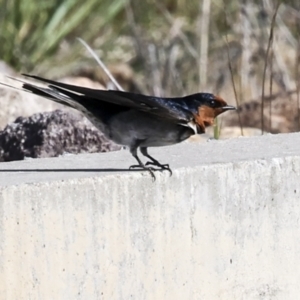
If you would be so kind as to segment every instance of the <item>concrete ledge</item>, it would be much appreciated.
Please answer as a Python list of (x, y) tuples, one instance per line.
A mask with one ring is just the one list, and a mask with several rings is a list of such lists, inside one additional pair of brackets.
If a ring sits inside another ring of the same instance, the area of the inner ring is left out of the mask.
[(0, 164), (0, 299), (201, 299), (299, 299), (300, 288), (300, 134), (283, 135), (243, 138), (225, 141), (213, 141), (203, 144), (186, 143), (172, 147), (150, 149), (150, 153), (163, 162), (169, 162), (175, 171), (171, 178), (167, 173), (158, 174), (157, 180), (154, 184), (147, 173), (123, 171), (134, 161), (126, 151), (103, 154), (70, 156), (53, 159), (40, 159)]

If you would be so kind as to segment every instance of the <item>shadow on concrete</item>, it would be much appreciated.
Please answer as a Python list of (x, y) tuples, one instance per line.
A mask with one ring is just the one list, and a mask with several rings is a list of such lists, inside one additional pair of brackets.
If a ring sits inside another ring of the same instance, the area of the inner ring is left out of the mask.
[(75, 168), (77, 169), (3, 169), (1, 170), (0, 168), (0, 173), (3, 172), (137, 172), (144, 171), (146, 170), (138, 169), (124, 169), (114, 168), (94, 169), (89, 169), (83, 168), (85, 169), (81, 169)]

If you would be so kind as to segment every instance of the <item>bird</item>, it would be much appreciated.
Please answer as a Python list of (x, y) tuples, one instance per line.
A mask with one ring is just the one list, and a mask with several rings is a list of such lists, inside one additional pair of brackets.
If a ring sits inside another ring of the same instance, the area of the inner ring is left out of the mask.
[[(90, 120), (93, 125), (101, 131), (109, 139), (118, 144), (129, 147), (130, 152), (137, 162), (137, 164), (130, 166), (129, 169), (136, 169), (147, 170), (155, 181), (154, 171), (161, 171), (168, 170), (172, 176), (172, 171), (169, 164), (162, 164), (148, 153), (148, 147), (157, 147), (171, 145), (179, 143), (187, 139), (192, 135), (205, 133), (205, 128), (213, 124), (216, 117), (224, 111), (237, 109), (233, 106), (229, 105), (219, 96), (209, 93), (198, 93), (189, 95), (182, 97), (165, 98), (122, 91), (93, 89), (59, 82), (34, 75), (22, 74), (28, 78), (34, 79), (44, 83), (47, 87), (42, 87), (24, 81), (21, 89), (62, 104), (77, 110)], [(142, 162), (138, 155), (138, 149), (149, 161), (145, 163)]]

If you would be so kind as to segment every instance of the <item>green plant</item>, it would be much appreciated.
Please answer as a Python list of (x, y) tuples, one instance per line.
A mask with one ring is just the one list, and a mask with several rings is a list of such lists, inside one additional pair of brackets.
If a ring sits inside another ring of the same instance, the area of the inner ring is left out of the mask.
[(120, 13), (125, 4), (125, 0), (117, 0), (113, 1), (107, 0), (88, 0), (84, 2), (73, 0), (52, 0), (46, 1), (26, 0), (28, 1), (14, 0), (8, 1), (4, 0), (0, 0), (1, 12), (1, 30), (0, 41), (2, 46), (0, 50), (1, 57), (7, 62), (16, 68), (30, 70), (36, 65), (41, 63), (45, 60), (50, 59), (57, 51), (60, 44), (64, 40), (74, 40), (75, 36), (84, 36), (89, 42), (96, 37), (105, 25), (111, 23), (114, 18)]

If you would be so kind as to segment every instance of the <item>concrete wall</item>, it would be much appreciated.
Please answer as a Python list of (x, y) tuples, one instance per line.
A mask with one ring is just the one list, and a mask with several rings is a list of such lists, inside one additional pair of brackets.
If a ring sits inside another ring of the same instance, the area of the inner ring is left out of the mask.
[[(134, 162), (126, 151), (106, 154), (71, 156), (53, 159), (30, 160), (22, 162), (2, 163), (0, 177), (0, 299), (195, 299), (299, 299), (300, 289), (300, 154), (300, 134), (290, 134), (204, 143), (200, 145), (187, 143), (172, 147), (149, 150), (156, 157), (175, 166), (172, 178), (167, 173), (157, 174), (157, 180), (153, 183), (147, 173), (121, 171), (127, 166)], [(98, 170), (94, 166), (104, 167)]]

